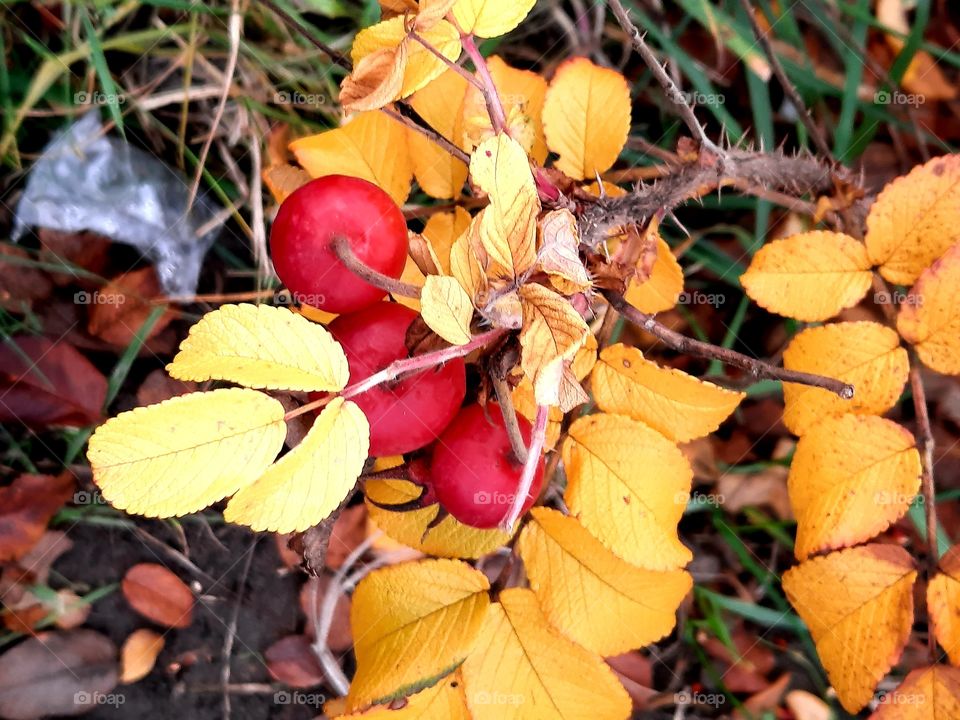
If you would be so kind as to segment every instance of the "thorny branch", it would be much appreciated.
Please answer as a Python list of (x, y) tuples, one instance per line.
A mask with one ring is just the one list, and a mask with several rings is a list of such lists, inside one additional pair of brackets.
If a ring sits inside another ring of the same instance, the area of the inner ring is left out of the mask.
[(356, 275), (369, 284), (381, 289), (393, 295), (398, 295), (411, 298), (419, 298), (421, 294), (420, 288), (411, 284), (384, 274), (364, 264), (353, 252), (348, 238), (340, 237), (333, 241), (332, 248), (335, 255), (342, 263)]
[(854, 394), (854, 387), (839, 380), (823, 376), (781, 368), (732, 350), (693, 339), (670, 329), (656, 321), (653, 316), (643, 313), (627, 303), (623, 296), (612, 291), (604, 291), (604, 295), (613, 308), (638, 327), (650, 333), (670, 347), (680, 352), (718, 361), (746, 370), (755, 378), (765, 378), (801, 384), (824, 389), (834, 393), (844, 399), (851, 399)]

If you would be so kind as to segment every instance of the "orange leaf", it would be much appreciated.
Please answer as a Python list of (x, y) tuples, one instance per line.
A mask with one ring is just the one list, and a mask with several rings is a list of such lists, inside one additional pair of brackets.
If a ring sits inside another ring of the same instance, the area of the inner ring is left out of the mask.
[(192, 623), (194, 595), (179, 577), (163, 566), (152, 563), (140, 563), (130, 568), (122, 581), (122, 591), (131, 607), (146, 618), (163, 626), (173, 628), (186, 628)]

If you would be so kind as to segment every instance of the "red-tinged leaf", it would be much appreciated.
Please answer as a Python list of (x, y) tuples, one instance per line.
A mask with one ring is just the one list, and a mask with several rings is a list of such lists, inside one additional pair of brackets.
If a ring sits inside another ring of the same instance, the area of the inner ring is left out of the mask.
[(310, 646), (311, 640), (304, 635), (292, 635), (281, 639), (268, 648), (264, 654), (270, 675), (278, 681), (295, 688), (309, 688), (324, 682), (323, 671), (315, 654)]
[[(38, 233), (41, 246), (39, 258), (46, 263), (64, 266), (65, 268), (78, 267), (89, 272), (102, 276), (107, 267), (109, 252), (111, 241), (105, 237), (90, 233), (71, 233), (41, 228)], [(75, 285), (78, 281), (77, 273), (66, 270), (63, 272), (51, 274), (51, 279), (59, 285)]]
[(660, 693), (653, 686), (653, 671), (650, 659), (638, 652), (633, 651), (605, 659), (617, 675), (620, 682), (630, 696), (635, 710), (642, 710), (646, 708), (653, 697)]
[(101, 418), (101, 409), (107, 393), (107, 380), (96, 367), (73, 347), (65, 342), (55, 342), (45, 337), (17, 337), (0, 344), (0, 422), (20, 422), (32, 428), (42, 429), (52, 425), (77, 427), (97, 423)]
[(142, 406), (151, 405), (198, 390), (200, 385), (193, 382), (174, 379), (168, 375), (164, 369), (158, 368), (147, 375), (136, 392), (137, 405)]
[[(149, 266), (116, 277), (101, 289), (91, 293), (80, 293), (80, 297), (88, 303), (88, 330), (90, 334), (119, 347), (126, 347), (132, 342), (143, 325), (156, 306), (152, 301), (160, 297), (162, 292), (154, 267)], [(174, 313), (167, 311), (155, 321), (145, 339), (153, 338), (173, 320)]]
[(89, 712), (94, 706), (108, 701), (117, 681), (117, 649), (109, 639), (92, 630), (82, 629), (65, 632), (42, 633), (15, 646), (0, 656), (0, 716), (9, 720), (29, 720), (50, 716), (72, 716)]
[(342, 511), (334, 523), (325, 559), (327, 567), (333, 570), (339, 569), (345, 559), (366, 537), (367, 525), (367, 513), (365, 505), (357, 505)]
[[(323, 606), (329, 593), (334, 593), (338, 596), (330, 600), (334, 608), (331, 622), (327, 637), (327, 645), (334, 651), (344, 651), (351, 647), (353, 642), (350, 622), (350, 598), (333, 586), (331, 578), (327, 577), (309, 578), (300, 592), (300, 606), (306, 617), (305, 634), (312, 640), (315, 636), (315, 619), (321, 617)], [(315, 603), (311, 611), (311, 600)]]
[(0, 307), (15, 312), (23, 312), (32, 308), (34, 302), (48, 298), (53, 291), (53, 284), (45, 273), (22, 262), (31, 256), (23, 248), (3, 244), (0, 248)]
[(73, 495), (75, 483), (71, 475), (63, 474), (59, 476), (41, 475), (20, 475), (11, 485), (0, 488), (0, 563), (21, 558), (37, 543), (44, 533), (50, 519), (65, 502)]
[(162, 626), (173, 628), (184, 628), (190, 625), (193, 615), (194, 595), (178, 576), (163, 566), (152, 563), (140, 563), (129, 569), (122, 582), (122, 591), (131, 607), (146, 618)]
[(40, 602), (30, 590), (31, 586), (41, 586), (46, 584), (51, 567), (58, 558), (72, 548), (73, 543), (63, 531), (47, 531), (31, 549), (18, 560), (5, 566), (0, 574), (0, 600), (5, 606), (23, 608)]

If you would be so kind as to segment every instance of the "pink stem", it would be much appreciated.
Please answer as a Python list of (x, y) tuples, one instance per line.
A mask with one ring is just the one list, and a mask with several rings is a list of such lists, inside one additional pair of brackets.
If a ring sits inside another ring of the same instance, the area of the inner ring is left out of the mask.
[(478, 76), (483, 87), (482, 91), (493, 128), (495, 132), (502, 132), (506, 130), (507, 125), (505, 112), (499, 94), (488, 67), (474, 40), (473, 36), (468, 34), (461, 37), (462, 47), (474, 64)]
[(538, 404), (532, 432), (530, 445), (527, 451), (527, 457), (516, 493), (508, 512), (504, 519), (500, 524), (500, 529), (506, 532), (510, 531), (518, 520), (521, 514), (523, 505), (531, 489), (544, 446), (549, 415), (549, 406)]

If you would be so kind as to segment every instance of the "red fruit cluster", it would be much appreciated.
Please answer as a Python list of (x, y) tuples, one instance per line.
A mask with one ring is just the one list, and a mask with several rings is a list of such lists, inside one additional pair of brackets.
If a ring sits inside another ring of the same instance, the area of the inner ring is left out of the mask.
[[(329, 324), (329, 331), (344, 349), (353, 385), (408, 355), (407, 332), (418, 313), (398, 304), (382, 301), (387, 293), (365, 281), (344, 264), (334, 249), (334, 242), (346, 242), (353, 256), (362, 264), (392, 278), (399, 278), (405, 265), (408, 244), (406, 223), (398, 207), (382, 189), (361, 179), (335, 175), (316, 179), (295, 191), (282, 204), (271, 231), (270, 244), (276, 273), (298, 301), (340, 315)], [(437, 500), (450, 514), (465, 524), (483, 528), (496, 527), (506, 516), (520, 480), (522, 465), (514, 455), (498, 405), (460, 407), (465, 395), (465, 363), (459, 358), (388, 384), (383, 384), (351, 398), (364, 413), (370, 424), (370, 455), (379, 456), (406, 454), (434, 443), (428, 462), (420, 458), (420, 481), (426, 485), (429, 501)], [(532, 488), (524, 504), (524, 511), (534, 503), (542, 485), (543, 462), (541, 457)], [(526, 419), (518, 418), (525, 443), (529, 443), (531, 428)]]

